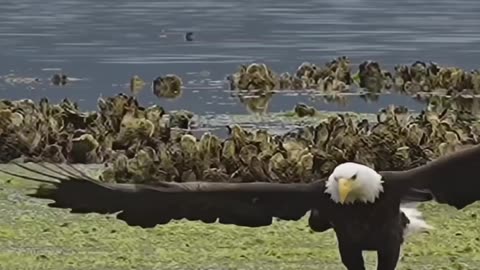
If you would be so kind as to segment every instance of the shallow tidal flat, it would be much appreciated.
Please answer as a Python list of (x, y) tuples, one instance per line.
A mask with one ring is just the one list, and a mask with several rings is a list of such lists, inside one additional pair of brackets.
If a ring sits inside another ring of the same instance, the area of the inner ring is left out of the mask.
[[(64, 210), (48, 208), (47, 201), (30, 198), (25, 195), (34, 186), (31, 182), (0, 174), (0, 207), (2, 214), (0, 221), (0, 268), (6, 269), (220, 269), (344, 269), (340, 263), (334, 234), (330, 231), (323, 233), (313, 233), (309, 228), (305, 218), (298, 222), (277, 221), (272, 226), (254, 229), (219, 224), (209, 225), (198, 222), (177, 221), (150, 229), (130, 227), (110, 216), (105, 217), (96, 214), (78, 215), (71, 214)], [(448, 206), (426, 203), (419, 208), (424, 211), (426, 220), (436, 228), (432, 232), (412, 236), (405, 246), (399, 269), (477, 269), (480, 264), (480, 240), (478, 226), (480, 214), (480, 205), (476, 203), (459, 212)], [(367, 251), (367, 263), (370, 269), (374, 269), (376, 255)], [(15, 165), (1, 164), (0, 168), (13, 172), (21, 172)], [(98, 165), (79, 165), (83, 168), (91, 168), (90, 173), (95, 175)]]

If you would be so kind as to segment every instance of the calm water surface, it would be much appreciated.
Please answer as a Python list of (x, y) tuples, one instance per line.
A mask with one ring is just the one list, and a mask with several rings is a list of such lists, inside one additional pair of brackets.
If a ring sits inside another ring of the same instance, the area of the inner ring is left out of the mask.
[[(175, 100), (157, 99), (147, 86), (139, 97), (142, 104), (159, 104), (168, 109), (188, 109), (199, 114), (246, 114), (248, 109), (226, 91), (225, 76), (235, 71), (239, 64), (257, 61), (268, 63), (277, 72), (294, 71), (301, 62), (308, 61), (320, 64), (340, 55), (348, 55), (356, 67), (362, 60), (373, 59), (389, 69), (395, 64), (409, 64), (416, 60), (433, 61), (443, 65), (454, 65), (469, 69), (478, 68), (480, 64), (480, 2), (476, 0), (445, 1), (341, 0), (319, 1), (250, 0), (242, 1), (223, 0), (211, 1), (184, 0), (168, 1), (118, 1), (93, 0), (89, 1), (63, 0), (42, 1), (26, 0), (0, 0), (0, 76), (11, 75), (29, 77), (37, 77), (45, 81), (34, 85), (8, 84), (0, 79), (0, 98), (27, 98), (37, 99), (46, 96), (55, 101), (68, 97), (78, 101), (83, 109), (96, 109), (96, 98), (127, 91), (129, 78), (136, 73), (148, 82), (160, 74), (175, 73), (184, 79), (185, 89), (183, 95)], [(402, 104), (417, 110), (423, 106), (407, 97), (384, 96), (376, 104), (369, 104), (358, 98), (351, 98), (346, 106), (315, 101), (304, 95), (292, 96), (276, 95), (270, 103), (269, 112), (276, 112), (291, 109), (297, 102), (302, 101), (324, 110), (353, 110), (361, 112), (373, 112), (391, 103)], [(60, 70), (79, 80), (62, 87), (51, 86), (48, 78)], [(194, 32), (194, 42), (185, 41), (184, 35), (188, 31)]]

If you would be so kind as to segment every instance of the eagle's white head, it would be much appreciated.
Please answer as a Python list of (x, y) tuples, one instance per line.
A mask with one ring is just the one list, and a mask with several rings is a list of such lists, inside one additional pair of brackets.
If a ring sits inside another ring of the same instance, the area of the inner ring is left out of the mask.
[(374, 202), (379, 196), (382, 191), (383, 193), (382, 176), (373, 169), (361, 164), (351, 162), (347, 162), (336, 166), (326, 183), (326, 188), (325, 192), (331, 194), (331, 199), (337, 203), (346, 204), (356, 202)]

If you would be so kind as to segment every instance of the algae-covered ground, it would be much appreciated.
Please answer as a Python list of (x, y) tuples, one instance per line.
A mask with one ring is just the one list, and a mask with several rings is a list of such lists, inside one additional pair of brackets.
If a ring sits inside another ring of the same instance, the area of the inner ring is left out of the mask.
[[(331, 231), (322, 234), (310, 232), (305, 219), (299, 222), (276, 221), (271, 227), (257, 228), (243, 228), (227, 225), (208, 225), (197, 222), (174, 222), (165, 226), (148, 229), (129, 227), (123, 222), (110, 217), (93, 214), (83, 215), (74, 215), (65, 210), (48, 208), (47, 202), (25, 196), (35, 185), (28, 181), (16, 179), (0, 173), (0, 269), (188, 269), (344, 269), (340, 262), (334, 236)], [(421, 206), (427, 220), (437, 228), (428, 234), (413, 235), (404, 247), (404, 254), (398, 269), (480, 269), (480, 204), (476, 203), (461, 211), (457, 211), (448, 206), (433, 204), (425, 204)], [(375, 253), (367, 253), (367, 261), (370, 269), (374, 269), (375, 261)], [(1, 165), (2, 169), (15, 170), (9, 165)]]

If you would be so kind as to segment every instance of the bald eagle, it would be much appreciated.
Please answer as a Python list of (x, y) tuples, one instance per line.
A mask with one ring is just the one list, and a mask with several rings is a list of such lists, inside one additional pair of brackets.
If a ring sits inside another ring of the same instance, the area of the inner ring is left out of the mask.
[(69, 208), (74, 213), (89, 213), (114, 214), (129, 225), (147, 228), (181, 219), (198, 220), (207, 223), (235, 224), (240, 226), (257, 227), (270, 225), (274, 217), (285, 220), (299, 220), (310, 210), (309, 225), (314, 231), (322, 232), (332, 228), (336, 234), (341, 260), (348, 270), (365, 269), (362, 250), (377, 251), (377, 270), (392, 270), (396, 268), (402, 243), (407, 235), (412, 232), (430, 229), (416, 208), (405, 208), (403, 203), (433, 200), (461, 209), (480, 198), (480, 144), (437, 159), (417, 168), (403, 171), (376, 171), (366, 166), (351, 162), (338, 165), (328, 177), (311, 183), (268, 183), (264, 182), (240, 183), (187, 182), (183, 183), (161, 182), (154, 185), (138, 184), (104, 183), (95, 180), (76, 168), (51, 169), (48, 173), (17, 164), (27, 170), (43, 175), (36, 177), (3, 171), (7, 174), (45, 183), (38, 186), (30, 196), (53, 200), (50, 207)]

